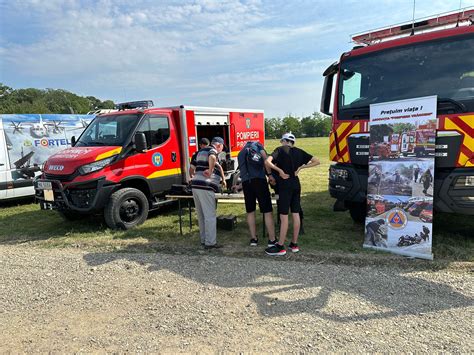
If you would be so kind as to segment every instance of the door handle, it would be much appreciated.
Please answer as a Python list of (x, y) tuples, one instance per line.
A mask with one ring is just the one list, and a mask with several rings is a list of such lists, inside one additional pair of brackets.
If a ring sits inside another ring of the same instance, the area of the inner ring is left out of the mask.
[(172, 152), (171, 154), (171, 158), (172, 162), (176, 162), (177, 158), (177, 156), (176, 152)]

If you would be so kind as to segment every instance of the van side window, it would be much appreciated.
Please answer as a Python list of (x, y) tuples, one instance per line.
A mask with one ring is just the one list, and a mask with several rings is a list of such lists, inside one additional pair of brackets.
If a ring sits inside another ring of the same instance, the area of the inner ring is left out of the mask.
[(170, 134), (169, 122), (167, 117), (155, 115), (148, 115), (145, 119), (140, 125), (137, 131), (143, 132), (146, 137), (148, 149), (154, 148), (160, 145), (165, 142), (169, 138)]

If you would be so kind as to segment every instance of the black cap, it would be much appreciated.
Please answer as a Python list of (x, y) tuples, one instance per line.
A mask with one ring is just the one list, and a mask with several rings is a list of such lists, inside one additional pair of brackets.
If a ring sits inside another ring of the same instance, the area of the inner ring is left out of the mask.
[(209, 139), (205, 138), (201, 138), (199, 144), (202, 145), (206, 145), (206, 146), (210, 145), (210, 143)]
[(223, 144), (224, 146), (224, 142), (223, 138), (219, 137), (215, 137), (212, 139), (212, 143), (216, 143)]

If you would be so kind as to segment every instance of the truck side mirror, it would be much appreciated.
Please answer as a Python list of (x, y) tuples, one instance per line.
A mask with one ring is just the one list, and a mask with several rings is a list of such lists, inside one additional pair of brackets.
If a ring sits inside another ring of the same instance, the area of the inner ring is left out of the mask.
[(325, 77), (322, 94), (321, 100), (320, 111), (325, 114), (331, 116), (330, 107), (333, 84), (334, 77), (338, 70), (338, 62), (335, 62), (328, 67), (324, 72), (323, 75)]
[(147, 143), (145, 134), (142, 132), (136, 132), (134, 138), (134, 145), (135, 149), (139, 152), (143, 152), (146, 151), (147, 147)]
[(76, 144), (76, 138), (77, 137), (73, 136), (71, 138), (71, 145), (73, 148)]
[(333, 83), (334, 74), (325, 77), (324, 82), (321, 101), (320, 108), (320, 112), (327, 115), (332, 116), (330, 109), (331, 98)]

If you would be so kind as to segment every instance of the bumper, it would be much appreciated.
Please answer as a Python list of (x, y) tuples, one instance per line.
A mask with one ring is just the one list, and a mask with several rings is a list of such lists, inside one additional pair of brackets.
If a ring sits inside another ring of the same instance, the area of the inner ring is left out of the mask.
[(334, 176), (335, 174), (329, 174), (329, 190), (331, 197), (335, 198), (339, 201), (361, 203), (365, 202), (367, 193), (368, 170), (367, 167), (363, 168), (356, 168), (355, 166), (348, 164), (342, 164), (338, 163), (330, 167), (330, 169), (341, 170), (345, 170), (346, 177)]
[[(100, 179), (81, 183), (71, 183), (64, 187), (59, 180), (36, 179), (34, 184), (35, 188), (35, 201), (40, 204), (41, 209), (53, 209), (63, 211), (70, 210), (85, 213), (96, 211), (104, 208), (110, 196), (116, 190), (117, 185), (107, 181), (104, 177)], [(49, 201), (45, 199), (44, 189), (38, 189), (38, 182), (50, 182), (52, 187), (54, 197), (54, 201)]]
[(437, 210), (443, 212), (456, 213), (468, 215), (474, 215), (474, 186), (465, 186), (465, 180), (466, 176), (474, 176), (474, 168), (459, 168), (446, 172), (435, 172), (435, 182), (434, 186), (435, 190), (435, 194), (434, 203)]

